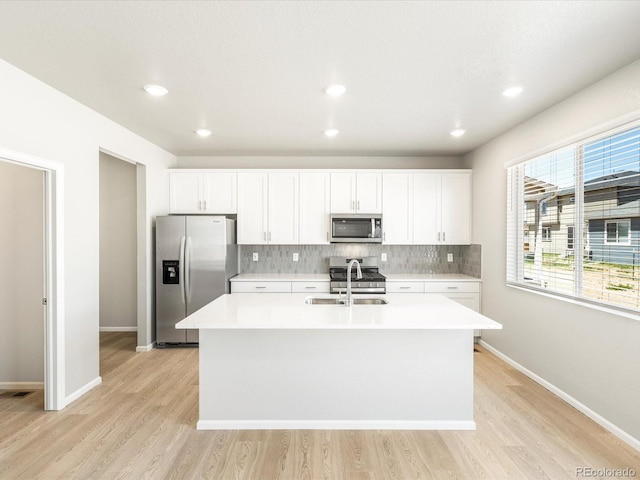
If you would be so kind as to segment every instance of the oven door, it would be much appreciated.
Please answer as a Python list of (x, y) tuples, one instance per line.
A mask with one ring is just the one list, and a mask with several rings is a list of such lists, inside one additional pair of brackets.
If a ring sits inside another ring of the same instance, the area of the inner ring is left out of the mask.
[(331, 238), (331, 243), (381, 243), (382, 239), (382, 223), (381, 215), (363, 215), (335, 214), (331, 216), (331, 229), (332, 233)]

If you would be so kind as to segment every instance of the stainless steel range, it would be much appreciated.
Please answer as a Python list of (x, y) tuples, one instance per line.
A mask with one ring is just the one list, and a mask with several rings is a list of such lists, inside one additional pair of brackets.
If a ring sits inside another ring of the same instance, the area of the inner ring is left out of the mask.
[(347, 288), (347, 267), (352, 258), (356, 258), (360, 264), (362, 273), (362, 279), (356, 279), (356, 268), (352, 269), (351, 275), (352, 293), (373, 293), (382, 294), (386, 293), (386, 277), (379, 273), (378, 261), (377, 257), (330, 257), (330, 293), (345, 293)]

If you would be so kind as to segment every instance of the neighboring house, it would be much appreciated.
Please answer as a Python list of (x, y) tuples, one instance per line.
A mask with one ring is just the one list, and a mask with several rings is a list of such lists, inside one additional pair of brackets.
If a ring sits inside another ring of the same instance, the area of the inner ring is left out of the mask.
[[(586, 181), (584, 186), (585, 204), (584, 218), (585, 226), (584, 250), (585, 258), (597, 262), (633, 265), (640, 265), (640, 171), (622, 171)], [(536, 239), (536, 230), (540, 230), (543, 254), (551, 254), (562, 257), (574, 255), (574, 241), (576, 233), (574, 201), (576, 192), (573, 188), (561, 189), (551, 184), (527, 177), (525, 183), (525, 251), (533, 252)]]

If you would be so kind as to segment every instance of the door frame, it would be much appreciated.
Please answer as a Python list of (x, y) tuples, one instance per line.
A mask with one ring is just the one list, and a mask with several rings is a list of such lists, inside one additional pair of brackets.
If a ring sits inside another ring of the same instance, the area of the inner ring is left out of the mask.
[(66, 406), (65, 387), (65, 334), (64, 273), (64, 165), (53, 161), (6, 149), (0, 147), (0, 160), (19, 165), (44, 171), (44, 277), (45, 285), (44, 292), (46, 301), (45, 308), (44, 375), (44, 410), (61, 410)]

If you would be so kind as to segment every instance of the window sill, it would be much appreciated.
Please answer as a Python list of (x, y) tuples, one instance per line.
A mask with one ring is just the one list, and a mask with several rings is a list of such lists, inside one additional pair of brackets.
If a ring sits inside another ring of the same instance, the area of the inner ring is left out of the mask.
[(542, 289), (533, 287), (529, 287), (517, 284), (507, 283), (506, 286), (515, 289), (535, 294), (588, 308), (600, 311), (605, 313), (623, 317), (640, 322), (640, 312), (636, 313), (625, 309), (607, 305), (599, 304), (556, 293), (552, 293)]

